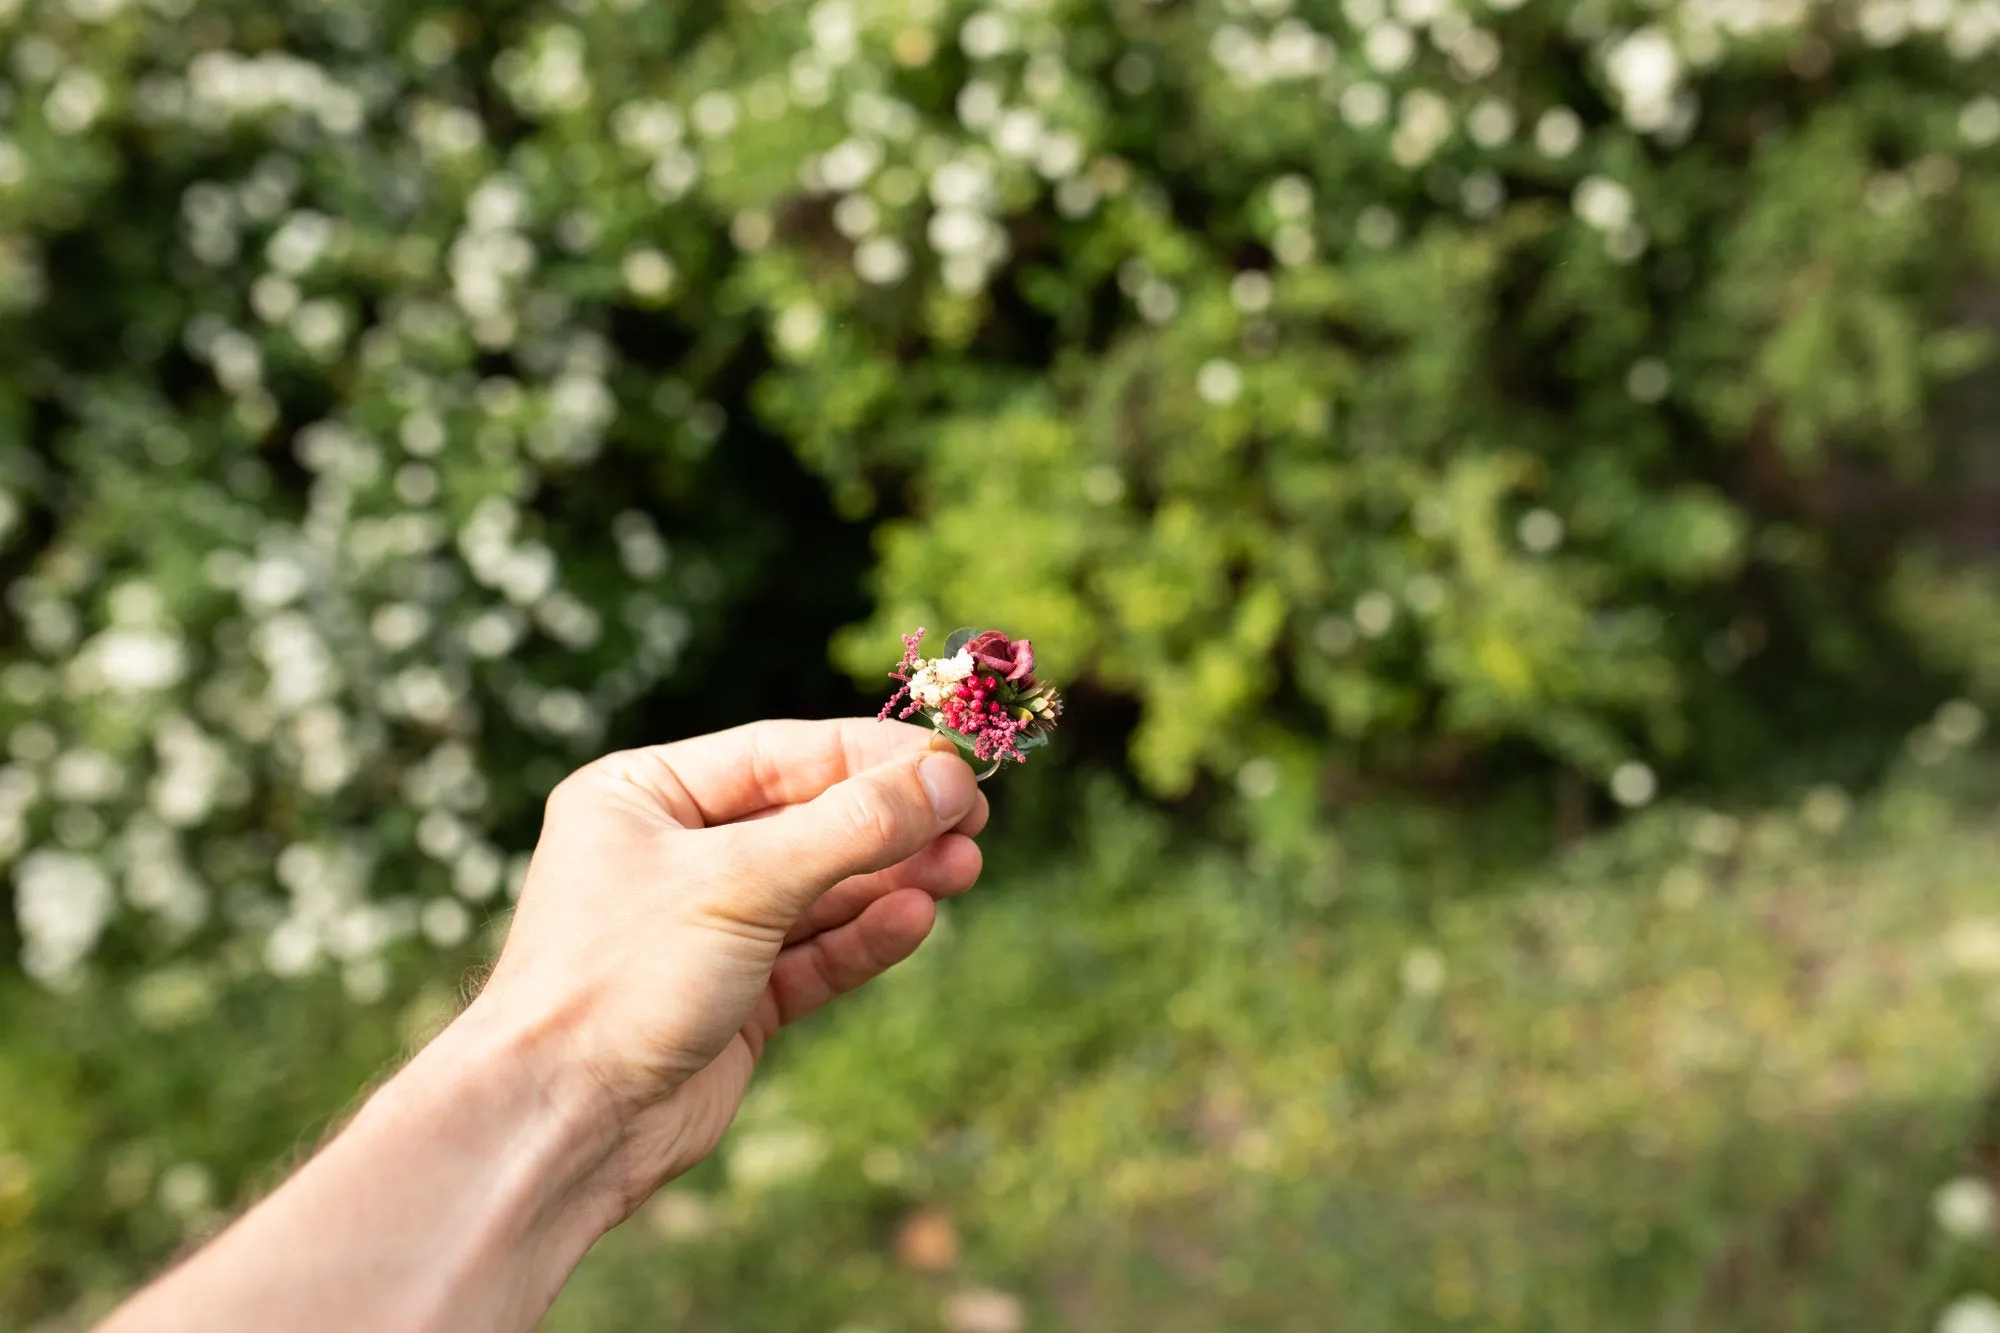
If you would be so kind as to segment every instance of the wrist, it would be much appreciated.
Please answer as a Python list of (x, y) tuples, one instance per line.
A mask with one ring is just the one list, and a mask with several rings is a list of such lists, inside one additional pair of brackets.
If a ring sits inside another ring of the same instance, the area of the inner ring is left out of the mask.
[(549, 1026), (508, 1023), (490, 1004), (463, 1015), (365, 1103), (346, 1129), (301, 1170), (191, 1261), (154, 1286), (108, 1326), (127, 1329), (283, 1328), (308, 1333), (359, 1328), (445, 1333), (534, 1329), (584, 1252), (621, 1217), (599, 1183), (618, 1147), (620, 1130), (613, 1106), (561, 1057), (561, 1043)]
[(449, 1145), (444, 1151), (475, 1163), (483, 1179), (477, 1206), (464, 1217), (464, 1278), (476, 1269), (509, 1273), (522, 1305), (544, 1307), (595, 1240), (624, 1217), (602, 1179), (619, 1143), (620, 1125), (615, 1109), (587, 1071), (565, 1057), (563, 1034), (553, 1023), (516, 1021), (496, 1006), (474, 1003), (365, 1106), (348, 1133), (376, 1134)]

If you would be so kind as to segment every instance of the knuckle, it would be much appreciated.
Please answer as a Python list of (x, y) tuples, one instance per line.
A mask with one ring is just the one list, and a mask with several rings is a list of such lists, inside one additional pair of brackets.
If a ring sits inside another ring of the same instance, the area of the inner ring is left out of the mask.
[(574, 771), (559, 781), (549, 792), (544, 802), (545, 815), (550, 819), (558, 818), (587, 804), (588, 800), (589, 771), (587, 767)]
[(885, 783), (867, 782), (857, 785), (846, 805), (846, 819), (849, 833), (857, 843), (870, 848), (892, 846), (898, 842), (904, 823), (901, 806)]

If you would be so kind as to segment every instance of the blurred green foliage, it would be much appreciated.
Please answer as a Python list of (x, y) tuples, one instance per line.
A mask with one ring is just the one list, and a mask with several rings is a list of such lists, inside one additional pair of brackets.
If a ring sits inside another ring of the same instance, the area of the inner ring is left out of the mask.
[[(2000, 691), (1993, 350), (2000, 221), (2000, 12), (1991, 0), (879, 0), (385, 4), (378, 0), (0, 0), (0, 863), (11, 876), (0, 979), (0, 1320), (88, 1310), (246, 1194), (452, 1000), (432, 983), (491, 943), (548, 785), (588, 753), (778, 712), (855, 711), (876, 681), (914, 625), (1003, 624), (1075, 689), (1066, 734), (1006, 813), (1020, 848), (999, 908), (943, 947), (975, 1000), (957, 1009), (934, 962), (802, 1056), (783, 1084), (816, 1119), (748, 1132), (791, 1150), (839, 1127), (912, 1146), (916, 1166), (843, 1141), (799, 1202), (672, 1203), (672, 1217), (743, 1208), (742, 1239), (692, 1251), (707, 1296), (655, 1287), (650, 1249), (613, 1250), (571, 1311), (652, 1298), (727, 1325), (704, 1300), (784, 1301), (755, 1326), (918, 1321), (936, 1284), (890, 1273), (875, 1234), (935, 1182), (946, 1207), (994, 1206), (977, 1262), (1075, 1324), (1217, 1326), (1344, 1299), (1433, 1235), (1440, 1196), (1583, 1257), (1572, 1309), (1451, 1304), (1501, 1254), (1465, 1252), (1371, 1289), (1357, 1323), (1472, 1314), (1536, 1326), (1609, 1322), (1628, 1269), (1690, 1319), (1794, 1282), (1796, 1252), (1856, 1274), (1789, 1307), (1741, 1304), (1758, 1327), (1864, 1308), (1877, 1325), (1926, 1317), (1969, 1259), (1933, 1256), (1900, 1185), (1829, 1186), (1856, 1219), (1900, 1207), (1898, 1241), (1873, 1269), (1864, 1225), (1721, 1263), (1699, 1189), (1672, 1257), (1599, 1246), (1633, 1218), (1595, 1201), (1668, 1187), (1698, 1158), (1725, 1188), (1766, 1149), (1726, 1125), (1823, 1105), (1696, 1079), (1716, 1131), (1647, 1167), (1587, 1177), (1576, 1213), (1538, 1151), (1456, 1117), (1496, 1095), (1462, 1049), (1638, 1059), (1639, 1027), (1589, 1034), (1540, 1023), (1591, 989), (1522, 1000), (1541, 955), (1508, 951), (1523, 921), (1473, 898), (1548, 842), (1598, 806), (1638, 809), (1594, 883), (1679, 874), (1686, 838), (1661, 793), (1779, 789), (1964, 749)], [(1404, 1216), (1319, 1279), (1242, 1269), (1214, 1235), (1147, 1232), (1073, 1282), (1044, 1250), (1220, 1198), (1315, 1262), (1341, 1208)], [(1914, 1072), (1853, 1123), (1884, 1172), (1943, 1170), (1957, 1095)], [(1616, 1117), (1655, 1092), (1612, 1071), (1530, 1084), (1518, 1112), (1567, 1115), (1589, 1151), (1624, 1152)], [(1882, 940), (1910, 942), (1965, 886), (1894, 854), (1872, 870)], [(1828, 1085), (1895, 1021), (1814, 1012), (1784, 1057)], [(855, 1222), (856, 1248), (785, 1251), (785, 1285), (730, 1280), (803, 1214)], [(1624, 902), (1608, 919), (1723, 954), (1747, 918), (1693, 911), (1671, 928)], [(1817, 1196), (1810, 1152), (1739, 1181), (1751, 1215)], [(1487, 986), (1462, 1029), (1435, 1028), (1426, 949)], [(1791, 964), (1743, 957), (1715, 983), (1774, 1007)], [(1149, 1304), (1160, 1264), (1215, 1275), (1212, 1305)], [(1467, 1155), (1419, 1179), (1375, 1180), (1458, 1132)], [(1910, 1050), (1945, 1062), (1955, 990)], [(1319, 1205), (1264, 1178), (1357, 1179)], [(1362, 1116), (1347, 1141), (1292, 1086)], [(1610, 940), (1618, 976), (1651, 966), (1643, 949)], [(1847, 799), (1821, 786), (1813, 829)]]
[[(1991, 765), (1917, 760), (1866, 802), (1820, 788), (1794, 807), (1736, 813), (1665, 804), (1539, 870), (1495, 859), (1419, 919), (1398, 919), (1339, 893), (1331, 906), (1286, 864), (1255, 871), (1101, 785), (1073, 806), (1082, 836), (1068, 854), (997, 844), (987, 885), (947, 911), (940, 937), (879, 985), (783, 1040), (719, 1157), (673, 1186), (600, 1247), (556, 1309), (550, 1328), (958, 1328), (939, 1307), (984, 1291), (1026, 1307), (1029, 1328), (1710, 1328), (1925, 1327), (1951, 1300), (1998, 1283), (1991, 1214), (2000, 1131), (1989, 1101), (2000, 932), (1992, 901)], [(9, 983), (0, 1135), (0, 1316), (39, 1333), (75, 1329), (168, 1253), (207, 1232), (317, 1143), (386, 1060), (436, 1027), (455, 997), (434, 987), (356, 1010), (333, 983), (247, 977), (176, 996), (174, 984), (88, 985), (61, 998)], [(1436, 872), (1423, 862), (1373, 857), (1368, 869), (1421, 899)]]
[[(1364, 767), (1376, 784), (1562, 765), (1640, 807), (1667, 781), (1743, 780), (1824, 734), (1892, 733), (1957, 687), (1991, 688), (1975, 639), (2000, 620), (1969, 566), (1992, 421), (1939, 397), (1989, 352), (1980, 304), (2000, 250), (1994, 15), (1981, 0), (1643, 9), (1587, 2), (1464, 9), (1441, 1), (951, 4), (412, 6), (81, 0), (7, 6), (9, 130), (0, 142), (0, 420), (9, 633), (0, 674), (0, 857), (17, 865), (19, 953), (31, 974), (61, 985), (103, 944), (147, 954), (247, 937), (282, 974), (337, 962), (358, 995), (382, 989), (381, 946), (420, 933), (449, 946), (519, 873), (520, 827), (566, 762), (671, 714), (682, 725), (844, 697), (815, 685), (822, 632), (857, 679), (874, 678), (912, 622), (1009, 624), (1096, 697), (1134, 700), (1130, 769), (1168, 797), (1215, 773), (1251, 793)], [(867, 618), (858, 523), (879, 513)]]

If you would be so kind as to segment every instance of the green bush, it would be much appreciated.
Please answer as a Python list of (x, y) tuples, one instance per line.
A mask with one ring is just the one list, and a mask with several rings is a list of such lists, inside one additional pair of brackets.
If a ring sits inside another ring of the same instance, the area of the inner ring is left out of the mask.
[[(760, 631), (750, 612), (828, 629), (861, 611), (851, 539), (799, 569), (795, 547), (832, 523), (823, 497), (737, 417), (758, 357), (743, 317), (715, 310), (723, 274), (710, 211), (693, 202), (663, 211), (629, 178), (622, 188), (576, 157), (562, 124), (542, 130), (495, 98), (491, 70), (521, 63), (510, 42), (539, 41), (532, 15), (353, 5), (6, 5), (9, 133), (0, 139), (0, 350), (0, 558), (9, 608), (0, 679), (0, 862), (13, 864), (21, 961), (38, 980), (66, 986), (100, 946), (124, 965), (175, 950), (295, 975), (332, 958), (357, 998), (385, 991), (384, 946), (416, 933), (453, 945), (518, 875), (540, 794), (578, 759), (655, 725), (691, 729), (825, 697), (824, 675), (779, 659), (783, 624)], [(683, 46), (673, 19), (648, 39)]]
[[(2000, 256), (1991, 12), (1939, 5), (1915, 32), (1902, 6), (1501, 6), (1384, 6), (1251, 4), (1071, 6), (1017, 15), (1012, 46), (969, 63), (956, 111), (1008, 106), (973, 145), (942, 116), (956, 162), (977, 162), (1008, 261), (970, 298), (933, 293), (928, 310), (838, 299), (830, 348), (765, 389), (798, 433), (843, 422), (857, 343), (887, 367), (869, 411), (807, 454), (850, 489), (875, 459), (911, 467), (919, 511), (881, 534), (880, 613), (841, 653), (860, 672), (902, 623), (969, 614), (1037, 628), (1055, 654), (1143, 702), (1133, 761), (1149, 784), (1177, 793), (1200, 771), (1294, 750), (1367, 755), (1378, 767), (1451, 768), (1517, 738), (1643, 802), (1659, 765), (1709, 779), (1764, 761), (1801, 733), (1843, 724), (1872, 689), (1905, 683), (1918, 643), (1883, 598), (1902, 552), (1946, 510), (1936, 488), (1965, 469), (1933, 444), (1934, 387), (1981, 357), (1990, 340), (1962, 311)], [(1044, 185), (1065, 134), (1084, 143), (1085, 174)], [(1009, 136), (1039, 125), (1042, 156), (1014, 162)]]
[(1047, 3), (405, 5), (224, 0), (9, 0), (0, 173), (0, 555), (11, 614), (0, 647), (0, 862), (12, 864), (18, 956), (40, 982), (73, 985), (94, 955), (129, 970), (172, 952), (291, 976), (333, 960), (354, 996), (383, 994), (396, 939), (457, 943), (517, 876), (539, 794), (570, 760), (611, 743), (759, 711), (820, 670), (820, 633), (867, 615), (825, 496), (787, 485), (773, 439), (807, 464), (855, 521), (879, 513), (876, 615), (835, 645), (856, 678), (875, 676), (910, 623), (1004, 622), (1084, 686), (1136, 698), (1135, 773), (1169, 795), (1216, 771), (1251, 795), (1314, 790), (1330, 760), (1430, 775), (1524, 754), (1600, 777), (1625, 805), (1650, 800), (1664, 765), (1698, 778), (1756, 769), (1805, 731), (1849, 730), (1965, 681), (1991, 690), (1992, 592), (1923, 545), (1965, 468), (1932, 427), (1937, 390), (1987, 349), (1966, 302), (2000, 260), (2000, 24), (1989, 0), (1646, 7), (1407, 0)]

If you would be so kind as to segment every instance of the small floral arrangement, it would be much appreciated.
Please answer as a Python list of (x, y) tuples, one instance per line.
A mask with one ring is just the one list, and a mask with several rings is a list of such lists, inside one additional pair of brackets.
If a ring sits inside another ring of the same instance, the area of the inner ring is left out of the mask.
[(1029, 639), (1011, 639), (1002, 631), (961, 628), (947, 636), (942, 657), (925, 658), (919, 646), (926, 631), (921, 628), (904, 638), (904, 655), (890, 677), (903, 683), (877, 716), (906, 719), (919, 714), (976, 762), (988, 766), (978, 775), (983, 780), (1009, 761), (1026, 762), (1027, 752), (1046, 744), (1063, 708), (1056, 689), (1034, 677), (1035, 658)]

